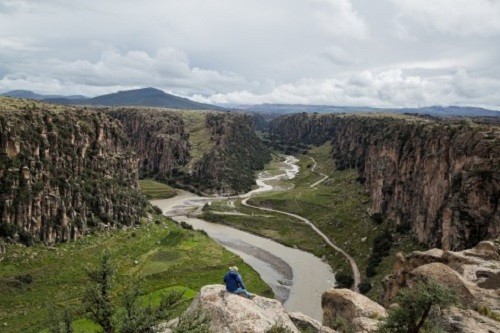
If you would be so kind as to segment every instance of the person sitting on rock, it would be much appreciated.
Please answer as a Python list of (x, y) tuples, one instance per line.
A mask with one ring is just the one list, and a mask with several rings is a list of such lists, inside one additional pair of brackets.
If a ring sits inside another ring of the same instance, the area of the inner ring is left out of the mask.
[(237, 294), (242, 295), (248, 298), (252, 298), (256, 296), (247, 291), (243, 283), (241, 276), (238, 272), (238, 268), (235, 266), (231, 266), (228, 273), (224, 277), (224, 282), (226, 286), (226, 291)]

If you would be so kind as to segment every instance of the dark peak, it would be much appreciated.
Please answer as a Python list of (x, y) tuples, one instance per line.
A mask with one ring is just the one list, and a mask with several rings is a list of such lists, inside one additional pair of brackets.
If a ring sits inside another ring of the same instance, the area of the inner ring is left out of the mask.
[(146, 87), (148, 88), (143, 88), (128, 90), (119, 91), (118, 93), (122, 94), (125, 93), (149, 93), (162, 94), (166, 94), (165, 92), (159, 89), (151, 87)]

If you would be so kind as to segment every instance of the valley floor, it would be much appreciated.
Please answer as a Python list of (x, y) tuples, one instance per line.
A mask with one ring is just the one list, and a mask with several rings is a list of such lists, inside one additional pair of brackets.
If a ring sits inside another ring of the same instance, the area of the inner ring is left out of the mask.
[[(381, 288), (380, 281), (392, 268), (394, 261), (394, 254), (399, 251), (408, 252), (421, 248), (410, 237), (398, 234), (388, 255), (384, 257), (376, 269), (376, 274), (367, 279), (365, 272), (375, 238), (391, 228), (389, 220), (377, 225), (370, 219), (367, 212), (369, 197), (364, 191), (363, 186), (356, 181), (357, 174), (354, 170), (336, 171), (330, 155), (331, 146), (327, 144), (311, 149), (308, 154), (299, 156), (300, 171), (296, 179), (276, 181), (272, 185), (281, 191), (268, 192), (251, 197), (247, 202), (253, 206), (265, 207), (267, 211), (243, 205), (240, 201), (221, 201), (214, 203), (205, 210), (201, 218), (205, 220), (230, 225), (312, 253), (328, 262), (334, 271), (352, 274), (351, 268), (344, 256), (330, 247), (323, 238), (314, 232), (311, 227), (295, 217), (270, 211), (274, 209), (299, 215), (309, 220), (333, 242), (353, 257), (360, 269), (361, 279), (374, 285), (368, 296), (377, 300)], [(275, 155), (273, 161), (267, 165), (267, 172), (271, 175), (276, 173), (277, 166), (281, 161), (280, 155)], [(316, 160), (318, 165), (313, 168)]]

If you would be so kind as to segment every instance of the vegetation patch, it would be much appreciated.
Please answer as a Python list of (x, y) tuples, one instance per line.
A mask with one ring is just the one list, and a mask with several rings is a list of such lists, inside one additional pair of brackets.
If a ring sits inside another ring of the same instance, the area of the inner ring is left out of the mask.
[[(158, 295), (172, 288), (181, 288), (185, 290), (184, 298), (188, 299), (204, 285), (220, 283), (229, 266), (237, 265), (241, 270), (248, 288), (263, 296), (272, 297), (272, 291), (260, 278), (258, 274), (247, 265), (237, 256), (221, 247), (201, 232), (182, 229), (177, 224), (163, 216), (157, 215), (154, 220), (160, 220), (161, 224), (148, 224), (141, 227), (124, 230), (117, 230), (89, 236), (70, 243), (65, 243), (50, 247), (35, 245), (31, 247), (24, 247), (8, 244), (0, 268), (0, 321), (2, 325), (2, 332), (38, 332), (46, 327), (47, 305), (52, 304), (60, 309), (68, 308), (76, 319), (84, 317), (81, 301), (87, 282), (85, 267), (97, 265), (100, 253), (105, 249), (109, 249), (112, 258), (115, 258), (117, 272), (116, 287), (111, 294), (111, 300), (118, 301), (132, 279), (143, 278), (141, 299), (150, 299), (154, 302), (159, 299)], [(84, 320), (76, 320), (75, 325), (75, 332), (92, 332), (89, 322)], [(179, 259), (168, 261), (156, 261), (160, 258), (179, 256)], [(9, 286), (10, 281), (22, 286), (20, 288)], [(187, 302), (183, 302), (180, 310), (187, 306)]]
[(146, 196), (149, 199), (165, 199), (173, 197), (176, 195), (175, 189), (163, 183), (150, 179), (139, 180), (139, 183), (141, 190)]

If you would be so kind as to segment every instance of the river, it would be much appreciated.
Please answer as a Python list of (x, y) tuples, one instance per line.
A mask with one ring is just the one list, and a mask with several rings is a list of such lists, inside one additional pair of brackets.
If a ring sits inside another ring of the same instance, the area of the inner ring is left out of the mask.
[[(179, 222), (184, 221), (190, 224), (196, 229), (203, 229), (214, 240), (239, 256), (255, 270), (259, 273), (262, 278), (273, 290), (277, 299), (283, 302), (285, 308), (289, 311), (298, 311), (310, 316), (322, 322), (321, 295), (327, 289), (333, 287), (335, 279), (330, 267), (320, 259), (307, 252), (285, 246), (269, 239), (257, 236), (228, 226), (207, 222), (190, 216), (195, 211), (199, 211), (205, 203), (215, 200), (224, 200), (228, 198), (218, 197), (201, 197), (185, 191), (178, 191), (178, 195), (174, 198), (152, 201), (151, 203), (161, 208), (166, 215)], [(267, 182), (281, 178), (293, 179), (299, 171), (296, 158), (289, 155), (279, 168), (284, 172), (274, 176), (262, 171), (255, 183), (260, 187), (239, 197), (247, 198), (257, 193), (275, 190)]]

